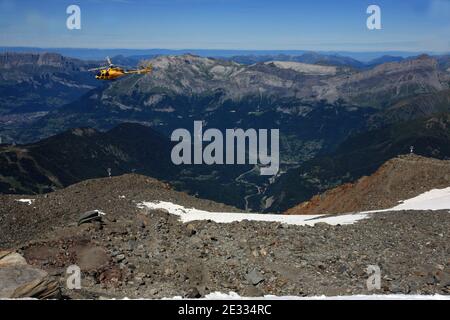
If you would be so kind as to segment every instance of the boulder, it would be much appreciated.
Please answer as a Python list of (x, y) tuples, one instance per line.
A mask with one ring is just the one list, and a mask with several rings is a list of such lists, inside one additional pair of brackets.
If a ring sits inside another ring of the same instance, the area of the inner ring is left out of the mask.
[(0, 254), (0, 298), (30, 298), (43, 299), (60, 298), (60, 288), (58, 282), (50, 277), (45, 271), (34, 267), (28, 264), (24, 258), (19, 254), (14, 252), (8, 252), (2, 251)]
[(97, 210), (91, 210), (93, 211), (88, 211), (80, 215), (78, 221), (78, 225), (95, 221), (97, 221), (101, 222), (102, 220), (102, 216), (106, 214), (101, 211)]
[(264, 281), (264, 277), (255, 269), (252, 269), (246, 276), (246, 280), (251, 283), (251, 284), (256, 286), (257, 285), (263, 281)]
[(4, 251), (0, 251), (0, 267), (4, 267), (14, 265), (26, 265), (27, 263), (24, 257), (19, 254), (14, 252)]

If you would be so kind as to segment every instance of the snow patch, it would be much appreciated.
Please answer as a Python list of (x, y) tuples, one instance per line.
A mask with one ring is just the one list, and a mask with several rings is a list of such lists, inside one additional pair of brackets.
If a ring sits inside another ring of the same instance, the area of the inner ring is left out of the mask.
[(450, 186), (449, 188), (439, 189), (434, 189), (424, 193), (414, 198), (409, 199), (404, 201), (400, 204), (391, 210), (441, 210), (450, 209)]
[(36, 200), (34, 199), (16, 199), (15, 201), (22, 203), (26, 203), (26, 204), (30, 205)]
[(434, 189), (424, 193), (416, 197), (406, 200), (398, 202), (401, 203), (394, 207), (387, 209), (366, 211), (361, 213), (369, 214), (367, 213), (386, 212), (392, 211), (415, 210), (445, 210), (450, 209), (450, 187), (442, 189)]
[(165, 210), (172, 214), (179, 216), (181, 221), (184, 223), (201, 220), (211, 220), (218, 223), (226, 223), (239, 222), (245, 220), (253, 221), (276, 222), (287, 224), (305, 226), (305, 225), (312, 226), (318, 223), (323, 222), (332, 225), (337, 225), (352, 224), (357, 221), (367, 218), (368, 214), (350, 214), (337, 216), (319, 215), (290, 215), (268, 214), (244, 213), (220, 212), (212, 212), (190, 208), (175, 204), (171, 202), (157, 201), (151, 202), (143, 202), (138, 204), (138, 208), (145, 209), (158, 209)]
[[(308, 297), (294, 296), (282, 296), (266, 295), (262, 297), (243, 297), (234, 292), (225, 293), (217, 292), (212, 292), (199, 300), (450, 300), (450, 296), (438, 295), (415, 295), (395, 294), (379, 295), (381, 294), (367, 295), (359, 295), (337, 296), (312, 296)], [(168, 299), (175, 300), (181, 300), (184, 298), (180, 296), (176, 296)]]

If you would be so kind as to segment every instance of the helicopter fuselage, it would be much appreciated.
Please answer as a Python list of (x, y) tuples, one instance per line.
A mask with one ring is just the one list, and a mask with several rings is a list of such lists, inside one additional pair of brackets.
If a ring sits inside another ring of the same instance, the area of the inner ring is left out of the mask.
[(110, 68), (100, 70), (96, 75), (96, 79), (103, 80), (113, 80), (125, 75), (125, 73), (123, 69), (114, 67), (110, 67)]

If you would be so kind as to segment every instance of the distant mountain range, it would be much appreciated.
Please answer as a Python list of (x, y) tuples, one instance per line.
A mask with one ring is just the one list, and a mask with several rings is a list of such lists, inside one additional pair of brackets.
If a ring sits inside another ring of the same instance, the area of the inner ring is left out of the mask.
[[(253, 56), (243, 57), (245, 64), (236, 62), (237, 57), (224, 59), (202, 57), (189, 54), (173, 56), (159, 55), (145, 62), (154, 66), (154, 72), (148, 75), (133, 75), (111, 83), (97, 83), (86, 69), (104, 62), (86, 62), (53, 54), (0, 54), (0, 71), (5, 80), (1, 97), (5, 102), (2, 106), (0, 135), (5, 143), (27, 144), (2, 146), (2, 170), (3, 192), (40, 192), (67, 185), (88, 178), (105, 176), (107, 167), (115, 175), (134, 171), (168, 181), (179, 189), (210, 199), (247, 209), (280, 212), (318, 193), (345, 182), (350, 182), (374, 171), (385, 161), (399, 154), (408, 153), (412, 144), (421, 155), (445, 158), (450, 156), (448, 117), (450, 113), (450, 56), (431, 57), (426, 55), (409, 58), (384, 56), (374, 62), (361, 64), (351, 58), (302, 52), (295, 59), (288, 55), (266, 56), (260, 61), (250, 62)], [(177, 128), (193, 129), (193, 120), (204, 120), (204, 128), (281, 128), (281, 172), (277, 177), (263, 178), (258, 173), (258, 168), (250, 166), (194, 166), (173, 168), (166, 154), (172, 145), (167, 137)], [(128, 65), (145, 61), (124, 55), (117, 63)], [(13, 91), (24, 84), (31, 88), (23, 91)], [(52, 103), (51, 97), (59, 97), (58, 103)], [(30, 113), (40, 113), (34, 118), (28, 118)]]
[[(118, 55), (129, 56), (146, 56), (169, 55), (193, 54), (205, 57), (223, 57), (221, 58), (236, 56), (274, 56), (278, 55), (299, 56), (304, 54), (315, 53), (323, 55), (338, 56), (348, 57), (365, 63), (383, 56), (410, 57), (419, 55), (421, 53), (406, 51), (371, 51), (363, 52), (341, 51), (321, 51), (299, 50), (231, 50), (209, 49), (102, 49), (80, 48), (49, 48), (27, 47), (0, 47), (0, 52), (37, 53), (49, 52), (56, 53), (69, 57), (87, 60), (100, 60), (107, 56), (112, 57)], [(432, 55), (440, 55), (444, 53), (428, 52), (420, 52)]]

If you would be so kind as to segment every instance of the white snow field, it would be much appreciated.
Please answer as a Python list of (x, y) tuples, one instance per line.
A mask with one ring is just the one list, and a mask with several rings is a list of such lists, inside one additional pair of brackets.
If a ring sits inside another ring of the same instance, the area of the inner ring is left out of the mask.
[(210, 220), (219, 223), (226, 223), (237, 222), (245, 220), (254, 221), (281, 222), (282, 223), (296, 225), (307, 225), (312, 226), (317, 223), (324, 222), (331, 225), (344, 224), (351, 224), (359, 220), (367, 218), (368, 214), (352, 214), (336, 216), (312, 215), (291, 215), (269, 214), (240, 213), (224, 212), (212, 212), (200, 210), (193, 208), (187, 208), (170, 202), (158, 201), (152, 202), (143, 202), (138, 204), (138, 208), (159, 209), (165, 210), (172, 214), (179, 216), (181, 221), (185, 223), (192, 221), (205, 220)]
[(167, 210), (170, 214), (178, 215), (183, 223), (201, 220), (210, 220), (219, 223), (226, 223), (237, 222), (245, 220), (254, 221), (278, 222), (282, 223), (302, 226), (307, 225), (312, 226), (317, 223), (322, 222), (332, 225), (339, 225), (352, 224), (363, 219), (369, 218), (371, 213), (408, 210), (443, 210), (450, 209), (450, 187), (448, 188), (431, 190), (411, 199), (405, 200), (395, 207), (388, 209), (373, 210), (364, 212), (339, 215), (290, 215), (268, 214), (244, 213), (220, 212), (211, 212), (193, 208), (189, 208), (170, 202), (161, 201), (143, 202), (138, 204), (138, 208), (157, 209)]

